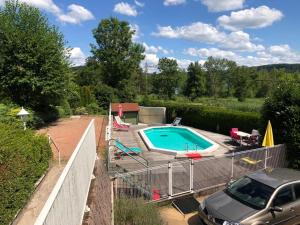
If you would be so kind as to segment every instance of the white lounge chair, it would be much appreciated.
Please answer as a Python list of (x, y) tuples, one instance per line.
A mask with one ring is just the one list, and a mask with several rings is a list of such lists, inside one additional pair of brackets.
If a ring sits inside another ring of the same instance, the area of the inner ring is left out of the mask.
[(116, 120), (118, 124), (128, 126), (132, 125), (130, 123), (126, 123), (122, 121), (122, 120), (119, 116), (115, 116), (115, 120)]
[(176, 117), (173, 122), (172, 124), (173, 126), (177, 126), (181, 124), (180, 123), (182, 119), (183, 118), (177, 117)]

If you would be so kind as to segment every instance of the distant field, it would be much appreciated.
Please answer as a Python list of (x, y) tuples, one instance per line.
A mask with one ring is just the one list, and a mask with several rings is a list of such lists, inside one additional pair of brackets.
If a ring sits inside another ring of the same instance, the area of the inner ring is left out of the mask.
[[(240, 102), (235, 98), (216, 98), (202, 97), (204, 98), (200, 98), (196, 99), (193, 103), (192, 101), (191, 104), (200, 105), (212, 106), (241, 111), (248, 112), (258, 112), (260, 111), (265, 99), (263, 98), (247, 98), (244, 102)], [(177, 101), (179, 101), (184, 100), (179, 98)]]

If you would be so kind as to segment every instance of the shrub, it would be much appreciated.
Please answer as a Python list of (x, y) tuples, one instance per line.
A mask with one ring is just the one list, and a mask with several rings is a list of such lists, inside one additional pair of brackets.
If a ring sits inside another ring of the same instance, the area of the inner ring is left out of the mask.
[(115, 210), (114, 214), (115, 218), (115, 224), (118, 225), (132, 224), (137, 225), (159, 225), (163, 224), (162, 220), (159, 215), (158, 208), (154, 205), (150, 203), (146, 203), (143, 199), (123, 198), (116, 199), (115, 204)]
[(166, 112), (167, 122), (171, 123), (176, 116), (182, 117), (182, 124), (205, 130), (222, 133), (228, 135), (229, 131), (232, 127), (237, 127), (242, 130), (246, 131), (250, 131), (254, 128), (260, 128), (260, 114), (255, 112), (244, 112), (215, 107), (204, 106), (202, 105), (197, 105), (190, 103), (181, 103), (161, 101), (148, 101), (148, 106), (158, 106), (167, 108)]
[(291, 167), (295, 168), (300, 169), (300, 98), (299, 83), (281, 83), (273, 92), (270, 98), (266, 100), (262, 110), (262, 115), (265, 126), (270, 119), (272, 125), (275, 143), (286, 143), (288, 152), (287, 156)]
[(77, 115), (84, 115), (88, 114), (88, 112), (86, 108), (84, 107), (79, 107), (75, 109), (74, 114)]
[[(23, 126), (23, 124), (19, 117), (17, 115), (21, 108), (21, 107), (17, 105), (12, 103), (8, 103), (4, 104), (5, 103), (0, 103), (0, 122), (13, 125), (22, 128)], [(41, 117), (38, 116), (35, 112), (30, 109), (25, 109), (30, 113), (27, 119), (27, 127), (32, 128), (36, 128), (41, 126), (44, 125), (44, 122)]]
[(26, 203), (33, 191), (35, 184), (48, 167), (51, 154), (51, 150), (46, 137), (36, 135), (33, 131), (20, 129), (10, 125), (0, 123), (0, 200), (0, 224), (6, 225), (10, 223), (16, 214)]

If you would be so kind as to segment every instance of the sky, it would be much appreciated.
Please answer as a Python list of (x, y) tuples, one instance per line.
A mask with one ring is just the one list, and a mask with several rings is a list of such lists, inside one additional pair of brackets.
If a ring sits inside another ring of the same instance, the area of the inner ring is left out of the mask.
[[(83, 65), (87, 57), (91, 55), (90, 45), (95, 43), (92, 33), (102, 19), (113, 17), (127, 21), (135, 32), (133, 41), (142, 44), (145, 48), (145, 59), (142, 63), (143, 68), (147, 64), (148, 68), (156, 68), (159, 58), (165, 57), (176, 59), (180, 68), (185, 68), (192, 62), (197, 61), (203, 63), (210, 56), (232, 60), (236, 61), (240, 65), (253, 66), (278, 63), (300, 63), (300, 44), (299, 40), (300, 34), (300, 15), (299, 11), (300, 5), (300, 0), (18, 0), (39, 8), (49, 19), (50, 23), (56, 25), (63, 34), (67, 42), (66, 47), (72, 48), (70, 60), (74, 66)], [(0, 0), (2, 6), (5, 0)]]

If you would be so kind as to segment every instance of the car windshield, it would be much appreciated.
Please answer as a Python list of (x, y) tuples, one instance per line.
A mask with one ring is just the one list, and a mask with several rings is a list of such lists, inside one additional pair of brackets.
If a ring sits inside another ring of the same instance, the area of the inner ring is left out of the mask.
[(252, 208), (259, 210), (265, 208), (267, 203), (275, 189), (271, 187), (252, 179), (248, 177), (244, 177), (240, 179), (231, 184), (225, 191), (228, 195), (237, 200), (247, 205)]

